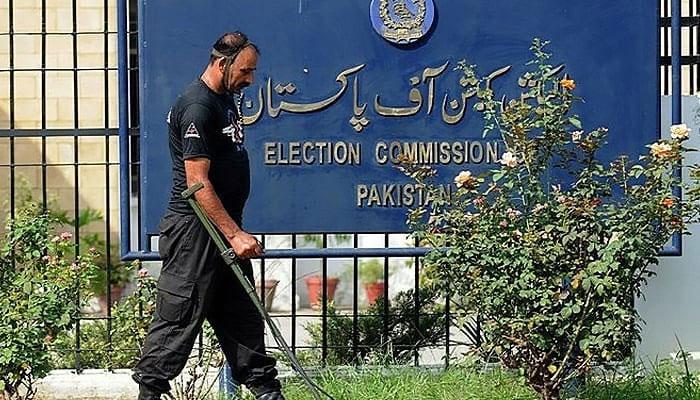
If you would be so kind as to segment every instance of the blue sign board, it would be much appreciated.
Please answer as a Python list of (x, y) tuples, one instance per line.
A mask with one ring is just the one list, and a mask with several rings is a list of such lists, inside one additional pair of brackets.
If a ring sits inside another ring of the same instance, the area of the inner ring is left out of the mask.
[(552, 63), (577, 82), (576, 93), (587, 101), (578, 111), (585, 128), (608, 127), (610, 131), (609, 155), (639, 153), (659, 135), (658, 2), (654, 0), (629, 2), (540, 0), (532, 2), (509, 0), (332, 0), (262, 0), (246, 2), (207, 0), (150, 0), (141, 4), (140, 47), (143, 233), (153, 234), (168, 202), (171, 179), (166, 116), (177, 95), (202, 72), (208, 60), (211, 44), (225, 31), (242, 30), (262, 50), (255, 83), (246, 90), (242, 103), (252, 174), (252, 189), (244, 217), (244, 228), (257, 233), (314, 232), (405, 232), (405, 209), (423, 200), (422, 195), (395, 167), (396, 155), (408, 152), (420, 161), (436, 166), (447, 185), (460, 170), (480, 171), (496, 164), (503, 150), (495, 136), (482, 138), (483, 121), (471, 98), (458, 83), (461, 73), (453, 69), (461, 59), (476, 65), (480, 75), (488, 76), (497, 95), (515, 96), (519, 91), (518, 82), (532, 56), (529, 48), (534, 37), (551, 40)]

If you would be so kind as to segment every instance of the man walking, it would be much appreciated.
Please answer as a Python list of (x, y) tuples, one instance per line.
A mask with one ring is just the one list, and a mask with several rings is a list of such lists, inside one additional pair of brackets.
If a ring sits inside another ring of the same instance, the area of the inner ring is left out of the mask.
[(239, 258), (242, 270), (252, 284), (253, 276), (249, 258), (262, 255), (263, 251), (256, 238), (241, 229), (242, 212), (250, 190), (249, 160), (244, 144), (242, 115), (233, 98), (243, 88), (252, 84), (259, 54), (257, 47), (241, 32), (230, 32), (220, 37), (213, 46), (209, 62), (201, 77), (192, 83), (177, 100), (168, 115), (170, 149), (173, 167), (173, 184), (167, 212), (160, 222), (159, 251), (164, 260), (159, 280), (156, 312), (133, 377), (139, 385), (139, 400), (155, 400), (170, 390), (169, 381), (182, 371), (205, 318), (213, 328), (232, 370), (234, 380), (245, 385), (260, 400), (283, 400), (273, 358), (265, 354), (263, 318), (220, 255), (213, 241), (181, 193), (188, 187), (200, 181), (204, 187), (195, 193), (195, 198), (232, 247)]

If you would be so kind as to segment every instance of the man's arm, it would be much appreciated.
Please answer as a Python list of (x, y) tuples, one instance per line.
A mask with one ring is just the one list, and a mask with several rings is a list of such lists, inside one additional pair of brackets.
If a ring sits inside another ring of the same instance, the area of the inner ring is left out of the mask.
[(232, 247), (235, 253), (242, 258), (249, 258), (262, 255), (263, 251), (256, 238), (241, 229), (230, 216), (223, 206), (208, 177), (210, 165), (210, 160), (202, 157), (195, 158), (184, 160), (186, 178), (188, 188), (198, 182), (202, 183), (203, 188), (195, 192), (195, 198), (209, 218), (218, 227)]

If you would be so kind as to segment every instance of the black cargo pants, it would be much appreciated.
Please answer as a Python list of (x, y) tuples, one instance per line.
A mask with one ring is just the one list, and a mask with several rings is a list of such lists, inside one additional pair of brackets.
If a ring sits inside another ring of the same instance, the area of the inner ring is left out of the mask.
[[(195, 215), (185, 215), (168, 212), (160, 222), (159, 250), (164, 260), (158, 284), (156, 312), (143, 348), (141, 358), (135, 368), (133, 377), (136, 382), (157, 393), (165, 393), (171, 389), (168, 381), (176, 377), (184, 368), (204, 320), (208, 320), (215, 332), (236, 382), (244, 384), (256, 395), (280, 389), (280, 383), (276, 378), (275, 359), (266, 355), (264, 340), (264, 323), (262, 317), (231, 270), (225, 263), (204, 227)], [(252, 267), (249, 261), (241, 262), (241, 267), (249, 282), (253, 281)]]

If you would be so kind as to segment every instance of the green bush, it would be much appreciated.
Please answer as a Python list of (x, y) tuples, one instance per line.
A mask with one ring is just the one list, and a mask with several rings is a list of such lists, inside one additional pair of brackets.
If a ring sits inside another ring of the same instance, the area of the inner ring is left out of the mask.
[[(384, 336), (384, 298), (379, 298), (376, 303), (358, 315), (357, 344), (357, 355), (353, 350), (353, 316), (341, 315), (330, 301), (327, 307), (327, 365), (347, 365), (367, 361), (371, 359), (399, 363), (411, 361), (415, 349), (434, 345), (445, 338), (445, 322), (444, 307), (436, 302), (438, 298), (437, 292), (429, 288), (420, 288), (419, 293), (418, 316), (418, 325), (415, 324), (414, 290), (400, 292), (390, 303), (388, 317), (389, 337)], [(304, 326), (311, 338), (310, 345), (316, 347), (322, 346), (323, 340), (322, 323), (311, 323)], [(307, 364), (321, 365), (321, 349), (316, 349), (300, 356)]]
[(120, 258), (119, 244), (110, 244), (109, 260), (107, 252), (107, 242), (103, 233), (88, 232), (86, 228), (90, 225), (104, 220), (102, 213), (92, 208), (87, 208), (80, 211), (75, 219), (69, 217), (66, 211), (48, 210), (52, 215), (56, 216), (58, 220), (65, 229), (73, 229), (77, 226), (79, 233), (79, 249), (81, 256), (88, 253), (93, 255), (95, 264), (99, 267), (93, 275), (90, 282), (91, 291), (95, 294), (102, 295), (107, 294), (107, 267), (110, 266), (110, 285), (116, 287), (123, 288), (133, 279), (133, 272), (128, 262), (122, 262)]
[[(110, 243), (110, 250), (109, 261), (107, 257), (107, 243), (104, 233), (98, 233), (87, 231), (91, 224), (105, 221), (104, 217), (100, 211), (90, 208), (81, 209), (75, 218), (71, 217), (67, 211), (61, 209), (57, 206), (55, 196), (49, 194), (44, 208), (49, 217), (55, 222), (55, 227), (71, 233), (77, 228), (79, 235), (79, 246), (80, 255), (89, 256), (93, 259), (95, 265), (99, 267), (92, 276), (90, 282), (90, 288), (93, 294), (104, 295), (107, 291), (107, 266), (110, 265), (110, 282), (112, 286), (122, 288), (133, 279), (133, 272), (129, 267), (129, 263), (121, 261), (120, 256), (119, 243)], [(16, 209), (23, 209), (34, 206), (38, 203), (27, 179), (20, 174), (17, 179)], [(66, 250), (69, 257), (74, 257), (75, 247), (71, 246)]]
[[(635, 161), (624, 155), (609, 163), (602, 161), (598, 154), (610, 133), (603, 126), (584, 132), (580, 118), (571, 111), (580, 100), (574, 95), (575, 81), (559, 74), (549, 61), (544, 41), (534, 40), (532, 69), (521, 77), (525, 90), (509, 102), (489, 89), (488, 78), (478, 78), (474, 67), (462, 62), (458, 67), (464, 74), (459, 84), (476, 94), (485, 118), (485, 135), (496, 133), (506, 146), (498, 167), (478, 175), (466, 170), (453, 179), (457, 188), (451, 195), (435, 182), (436, 170), (407, 159), (403, 168), (427, 193), (430, 202), (411, 211), (409, 217), (418, 239), (425, 245), (434, 247), (425, 260), (428, 276), (447, 293), (451, 294), (461, 322), (479, 314), (485, 334), (483, 354), (495, 354), (506, 367), (523, 370), (530, 385), (546, 399), (560, 399), (560, 390), (566, 382), (586, 372), (592, 364), (604, 364), (625, 358), (640, 336), (640, 320), (632, 301), (653, 273), (649, 267), (658, 263), (658, 254), (674, 233), (684, 232), (686, 225), (698, 220), (698, 166), (691, 167), (692, 185), (685, 185), (679, 180), (689, 132), (685, 124), (671, 127), (671, 137), (649, 145), (650, 153)], [(687, 189), (685, 199), (676, 195), (681, 189)]]
[(95, 268), (90, 254), (74, 259), (71, 255), (71, 234), (67, 232), (57, 235), (50, 234), (57, 223), (37, 206), (31, 204), (17, 210), (16, 219), (10, 220), (0, 253), (0, 313), (4, 321), (0, 325), (0, 392), (8, 399), (29, 399), (35, 396), (34, 381), (48, 374), (52, 366), (49, 351), (55, 338), (63, 331), (72, 327), (81, 308), (90, 294), (88, 290), (89, 280)]
[(145, 338), (155, 310), (156, 288), (156, 279), (148, 274), (145, 269), (140, 269), (137, 275), (135, 291), (124, 298), (123, 302), (114, 304), (111, 309), (112, 322), (108, 337), (108, 325), (106, 320), (82, 321), (80, 328), (80, 360), (76, 363), (76, 340), (74, 331), (66, 331), (59, 335), (54, 346), (55, 355), (54, 360), (54, 368), (96, 368), (103, 369), (132, 368), (139, 359), (142, 345)]

